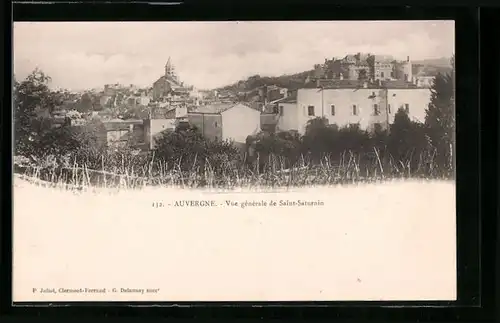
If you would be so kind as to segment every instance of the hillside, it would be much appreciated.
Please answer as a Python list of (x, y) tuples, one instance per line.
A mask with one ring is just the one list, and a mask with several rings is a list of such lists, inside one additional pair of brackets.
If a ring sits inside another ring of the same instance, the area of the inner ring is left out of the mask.
[(418, 60), (413, 62), (412, 72), (415, 74), (420, 73), (427, 76), (434, 76), (440, 73), (442, 74), (451, 72), (451, 58), (438, 58), (436, 59)]
[[(307, 78), (313, 71), (309, 70), (289, 75), (284, 75), (272, 77), (255, 75), (248, 78), (226, 86), (215, 89), (217, 90), (228, 91), (234, 93), (242, 92), (249, 93), (259, 87), (267, 85), (267, 86), (274, 85), (290, 89), (296, 89), (302, 86)], [(420, 71), (423, 75), (434, 76), (440, 73), (448, 73), (451, 69), (450, 58), (444, 58), (420, 60), (413, 61), (413, 73), (417, 73)]]
[(417, 60), (413, 61), (413, 64), (416, 65), (432, 66), (446, 68), (451, 68), (451, 58), (443, 57), (441, 58), (431, 59), (421, 60)]
[(313, 70), (309, 70), (294, 74), (277, 76), (273, 77), (256, 75), (250, 77), (245, 80), (241, 80), (237, 82), (217, 89), (218, 90), (230, 91), (235, 93), (240, 92), (250, 92), (259, 87), (267, 85), (267, 86), (274, 85), (290, 89), (294, 89), (298, 88), (303, 85), (307, 77)]

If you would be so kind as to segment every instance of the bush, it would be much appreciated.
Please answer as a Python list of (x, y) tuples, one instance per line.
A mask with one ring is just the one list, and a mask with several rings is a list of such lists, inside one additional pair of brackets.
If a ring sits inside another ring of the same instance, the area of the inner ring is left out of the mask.
[(297, 162), (302, 152), (302, 143), (300, 135), (295, 131), (287, 131), (285, 132), (261, 132), (253, 136), (249, 136), (247, 139), (247, 146), (252, 152), (250, 157), (250, 161), (255, 162), (258, 158), (260, 170), (263, 170), (264, 166), (270, 163), (270, 158), (278, 159), (281, 168), (286, 168), (290, 167)]
[(303, 150), (310, 153), (314, 161), (319, 161), (326, 157), (331, 161), (338, 161), (340, 155), (347, 151), (358, 154), (362, 154), (370, 148), (370, 138), (368, 132), (361, 130), (358, 124), (353, 124), (340, 128), (336, 125), (329, 125), (327, 118), (316, 118), (309, 121), (306, 130), (303, 140), (304, 149)]
[(164, 162), (173, 165), (183, 171), (202, 169), (206, 166), (210, 167), (212, 171), (219, 173), (231, 167), (236, 167), (240, 158), (240, 154), (237, 148), (233, 146), (231, 142), (216, 140), (206, 140), (201, 134), (196, 127), (188, 125), (181, 125), (174, 131), (167, 131), (163, 132), (156, 142), (155, 157)]

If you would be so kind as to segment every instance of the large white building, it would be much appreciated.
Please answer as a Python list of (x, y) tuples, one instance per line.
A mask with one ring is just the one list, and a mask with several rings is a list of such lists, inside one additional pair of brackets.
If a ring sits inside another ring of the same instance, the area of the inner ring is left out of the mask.
[(330, 124), (336, 124), (341, 127), (351, 124), (359, 124), (361, 128), (369, 131), (377, 127), (385, 128), (394, 121), (394, 116), (401, 107), (407, 112), (412, 121), (424, 122), (426, 110), (430, 101), (431, 95), (430, 89), (424, 88), (417, 88), (408, 84), (386, 84), (382, 86), (368, 86), (340, 86), (332, 88), (303, 88), (298, 90), (296, 100), (278, 102), (278, 113), (277, 128), (282, 131), (295, 130), (304, 135), (308, 121), (318, 117), (326, 117)]

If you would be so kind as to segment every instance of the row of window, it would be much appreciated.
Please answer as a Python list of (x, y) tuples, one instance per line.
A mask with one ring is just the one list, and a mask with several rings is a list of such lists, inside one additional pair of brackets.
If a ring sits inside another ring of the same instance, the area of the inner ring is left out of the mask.
[[(309, 105), (307, 110), (308, 116), (315, 116), (315, 108), (313, 105)], [(359, 110), (357, 105), (352, 105), (351, 108), (351, 114), (355, 116), (359, 114)], [(378, 104), (374, 104), (373, 109), (374, 115), (380, 115), (380, 108)], [(331, 104), (330, 108), (330, 112), (333, 117), (336, 113), (336, 106)], [(409, 104), (405, 104), (400, 107), (404, 108), (405, 112), (409, 114)], [(281, 117), (284, 113), (283, 106), (280, 106), (280, 110), (279, 110)], [(391, 106), (389, 103), (388, 108), (388, 113), (391, 113)]]

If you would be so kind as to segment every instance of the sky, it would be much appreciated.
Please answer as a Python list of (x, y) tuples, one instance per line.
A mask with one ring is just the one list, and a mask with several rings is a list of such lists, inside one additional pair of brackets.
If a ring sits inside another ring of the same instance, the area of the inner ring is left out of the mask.
[(209, 89), (226, 85), (256, 74), (263, 76), (275, 76), (300, 72), (312, 69), (314, 64), (323, 63), (325, 58), (342, 57), (348, 54), (360, 52), (392, 56), (404, 60), (408, 55), (413, 60), (448, 57), (454, 53), (454, 21), (364, 21), (318, 22), (308, 21), (246, 22), (18, 22), (14, 23), (13, 45), (14, 73), (18, 80), (24, 79), (31, 71), (38, 67), (52, 78), (52, 87), (80, 90), (102, 87), (106, 84), (118, 83), (150, 86), (163, 74), (166, 61), (170, 57), (181, 80), (200, 89)]

